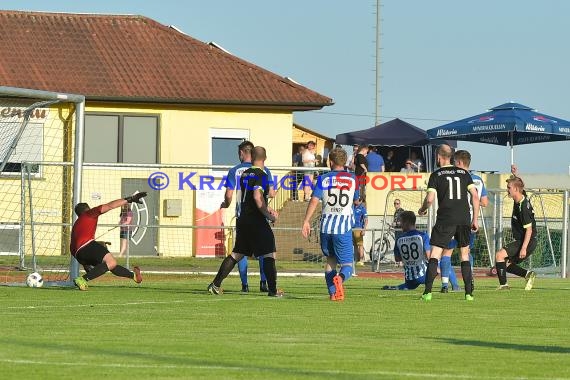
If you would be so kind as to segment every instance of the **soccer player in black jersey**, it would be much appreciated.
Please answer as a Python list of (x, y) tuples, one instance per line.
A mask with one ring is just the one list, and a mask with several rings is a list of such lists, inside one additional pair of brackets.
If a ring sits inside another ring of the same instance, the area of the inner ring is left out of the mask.
[(527, 291), (532, 289), (536, 275), (534, 271), (528, 271), (517, 265), (531, 255), (537, 246), (537, 234), (536, 223), (533, 208), (524, 190), (524, 183), (518, 175), (516, 166), (512, 165), (511, 170), (513, 176), (507, 180), (507, 188), (508, 196), (514, 200), (511, 222), (512, 233), (515, 240), (505, 246), (496, 253), (496, 268), (499, 281), (499, 290), (509, 290), (506, 273), (512, 273), (527, 280), (525, 288)]
[(208, 292), (218, 295), (222, 293), (221, 284), (237, 263), (245, 256), (263, 257), (263, 268), (267, 279), (268, 295), (274, 297), (281, 297), (283, 292), (277, 291), (276, 280), (277, 275), (275, 263), (275, 255), (276, 249), (274, 235), (269, 222), (275, 222), (278, 216), (277, 212), (268, 207), (267, 201), (270, 191), (271, 181), (264, 169), (264, 163), (266, 159), (266, 151), (263, 147), (257, 146), (252, 150), (252, 166), (243, 172), (240, 178), (240, 212), (236, 224), (236, 239), (232, 253), (224, 259), (213, 282), (208, 285)]
[[(461, 256), (461, 270), (465, 286), (465, 300), (473, 301), (473, 282), (472, 271), (469, 259), (469, 244), (471, 231), (477, 231), (478, 227), (479, 199), (476, 188), (470, 174), (467, 170), (451, 165), (452, 150), (449, 145), (444, 144), (437, 147), (437, 160), (439, 168), (429, 176), (427, 194), (421, 207), (418, 211), (418, 215), (425, 215), (428, 209), (434, 201), (437, 192), (438, 206), (436, 222), (432, 230), (430, 240), (432, 249), (429, 261), (424, 293), (421, 299), (425, 301), (431, 301), (433, 283), (437, 273), (438, 263), (443, 251), (448, 246), (453, 236), (457, 241)], [(473, 209), (473, 216), (470, 212), (469, 195), (470, 193)]]

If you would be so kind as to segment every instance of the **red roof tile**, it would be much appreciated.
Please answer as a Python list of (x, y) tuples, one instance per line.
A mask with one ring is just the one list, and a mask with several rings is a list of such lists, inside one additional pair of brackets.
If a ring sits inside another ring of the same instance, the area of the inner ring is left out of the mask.
[(8, 11), (0, 11), (0, 85), (81, 94), (90, 100), (195, 104), (248, 105), (276, 106), (294, 110), (317, 109), (333, 103), (331, 99), (232, 55), (143, 16), (78, 14)]

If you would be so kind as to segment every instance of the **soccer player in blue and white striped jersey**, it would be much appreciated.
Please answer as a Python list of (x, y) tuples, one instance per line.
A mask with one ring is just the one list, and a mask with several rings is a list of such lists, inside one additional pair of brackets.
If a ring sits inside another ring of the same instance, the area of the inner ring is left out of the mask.
[[(302, 234), (306, 239), (309, 235), (311, 227), (310, 221), (320, 201), (322, 201), (322, 216), (320, 222), (320, 239), (322, 252), (327, 261), (325, 268), (325, 278), (331, 301), (342, 301), (344, 297), (344, 290), (343, 283), (351, 277), (353, 272), (353, 258), (352, 227), (354, 219), (352, 206), (354, 201), (359, 198), (359, 192), (356, 177), (344, 169), (347, 159), (347, 153), (343, 149), (335, 148), (329, 154), (329, 161), (332, 171), (319, 176), (308, 206), (302, 228)], [(337, 273), (337, 265), (340, 265), (340, 269)]]
[(403, 262), (404, 268), (405, 282), (397, 286), (384, 286), (382, 290), (412, 290), (425, 283), (425, 278), (427, 270), (427, 261), (430, 255), (431, 249), (429, 237), (425, 232), (418, 231), (415, 226), (416, 220), (415, 214), (411, 211), (403, 211), (400, 216), (403, 233), (397, 240), (394, 249), (394, 255), (396, 262)]

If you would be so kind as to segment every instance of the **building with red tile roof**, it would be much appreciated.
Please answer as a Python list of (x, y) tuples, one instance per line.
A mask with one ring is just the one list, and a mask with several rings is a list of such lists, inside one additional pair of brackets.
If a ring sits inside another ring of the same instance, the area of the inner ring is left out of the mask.
[[(245, 139), (267, 148), (268, 166), (291, 166), (293, 112), (315, 110), (334, 104), (332, 99), (229, 53), (216, 44), (201, 42), (172, 27), (163, 25), (145, 16), (0, 11), (0, 86), (23, 88), (84, 95), (86, 99), (83, 154), (85, 163), (100, 165), (84, 169), (82, 197), (88, 202), (105, 203), (135, 189), (149, 192), (147, 199), (148, 222), (162, 224), (193, 225), (199, 223), (215, 223), (198, 215), (214, 215), (207, 204), (202, 211), (195, 209), (206, 199), (214, 198), (216, 211), (223, 198), (223, 191), (198, 199), (203, 194), (178, 183), (180, 173), (195, 172), (221, 177), (225, 170), (204, 170), (204, 165), (234, 165), (238, 163), (237, 145)], [(68, 132), (69, 109), (57, 104), (47, 112), (51, 121), (34, 120), (25, 133), (40, 137), (35, 144), (26, 136), (27, 150), (20, 149), (14, 167), (23, 162), (68, 161), (73, 157), (73, 136)], [(141, 228), (136, 236), (140, 243), (131, 246), (131, 255), (165, 255), (169, 256), (208, 255), (213, 252), (210, 248), (225, 245), (215, 238), (216, 230), (179, 230), (171, 227), (161, 230)], [(50, 190), (70, 185), (63, 177), (70, 173), (48, 177), (53, 170), (45, 167), (33, 174), (45, 180), (36, 182), (46, 188), (43, 194), (62, 198), (61, 192)], [(149, 176), (158, 167), (171, 178), (171, 186), (160, 191), (148, 190)], [(49, 202), (49, 215), (65, 215), (69, 213), (60, 198)], [(26, 106), (0, 96), (0, 109), (22, 109)], [(147, 168), (109, 168), (108, 164), (154, 164)], [(101, 223), (116, 223), (116, 214), (101, 218)], [(286, 198), (282, 194), (271, 206), (278, 208)], [(177, 204), (178, 214), (166, 212), (171, 204)], [(53, 245), (64, 248), (67, 243), (54, 239)], [(118, 234), (106, 238), (118, 246)], [(5, 185), (20, 180), (13, 172), (14, 181), (2, 181)], [(225, 223), (229, 223), (233, 213), (227, 212)], [(177, 164), (196, 165), (181, 168)], [(285, 170), (274, 174), (285, 175)]]
[(175, 28), (163, 25), (147, 17), (135, 15), (114, 15), (0, 11), (0, 83), (5, 86), (19, 87), (82, 94), (90, 101), (102, 101), (187, 104), (198, 105), (224, 105), (258, 107), (278, 107), (282, 109), (301, 110), (319, 109), (332, 103), (332, 99), (226, 52), (215, 44), (198, 41)]

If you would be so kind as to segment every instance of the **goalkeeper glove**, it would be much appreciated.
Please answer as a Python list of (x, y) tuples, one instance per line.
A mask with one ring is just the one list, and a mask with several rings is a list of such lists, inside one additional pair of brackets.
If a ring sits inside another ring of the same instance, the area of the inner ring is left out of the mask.
[(142, 198), (148, 195), (147, 194), (146, 192), (140, 192), (135, 194), (124, 198), (128, 203), (136, 203), (141, 204), (143, 203), (139, 200)]

